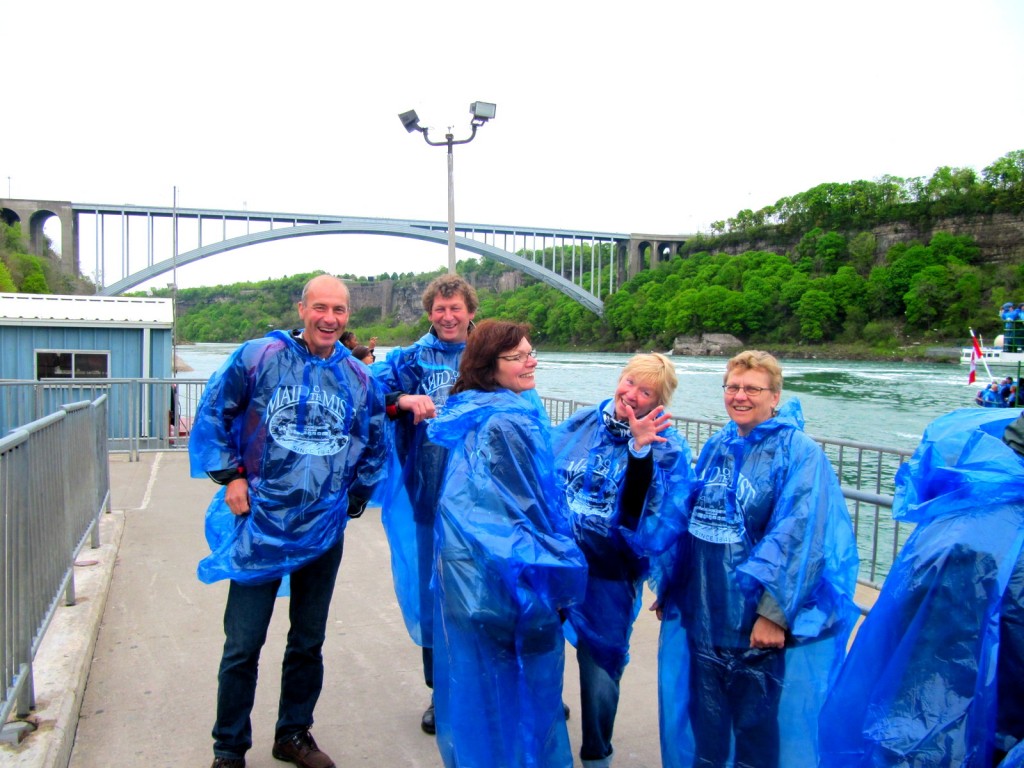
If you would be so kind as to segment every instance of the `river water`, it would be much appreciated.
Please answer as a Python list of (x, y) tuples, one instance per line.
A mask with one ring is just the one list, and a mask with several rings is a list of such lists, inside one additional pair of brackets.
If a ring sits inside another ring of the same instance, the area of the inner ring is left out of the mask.
[[(807, 432), (816, 437), (851, 440), (909, 450), (915, 448), (926, 425), (935, 418), (956, 408), (973, 407), (973, 396), (984, 380), (969, 386), (966, 365), (914, 363), (872, 363), (847, 361), (783, 360), (784, 383), (783, 400), (799, 397), (805, 414)], [(622, 353), (541, 352), (538, 356), (537, 391), (543, 396), (595, 403), (612, 396), (621, 368), (631, 355)], [(721, 387), (726, 358), (678, 357), (672, 358), (680, 381), (670, 409), (674, 416), (726, 420)], [(238, 345), (234, 344), (196, 344), (177, 347), (177, 356), (194, 369), (178, 375), (182, 378), (207, 379)], [(377, 351), (378, 361), (389, 349), (380, 346)]]

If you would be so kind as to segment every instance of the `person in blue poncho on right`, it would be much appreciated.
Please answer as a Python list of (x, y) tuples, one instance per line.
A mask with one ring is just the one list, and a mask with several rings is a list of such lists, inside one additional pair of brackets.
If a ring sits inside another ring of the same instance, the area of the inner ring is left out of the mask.
[(659, 555), (678, 539), (686, 525), (686, 501), (693, 478), (692, 455), (686, 439), (673, 428), (666, 408), (679, 382), (670, 359), (660, 354), (639, 354), (630, 359), (621, 372), (613, 397), (598, 405), (580, 409), (554, 430), (553, 441), (559, 486), (567, 500), (574, 537), (587, 558), (589, 568), (585, 601), (568, 609), (568, 619), (574, 632), (580, 673), (582, 738), (580, 754), (584, 768), (608, 768), (613, 760), (612, 736), (619, 700), (620, 682), (628, 661), (629, 640), (639, 607), (649, 557)]
[(584, 597), (587, 563), (573, 539), (556, 487), (548, 417), (534, 387), (535, 355), (525, 325), (488, 320), (480, 323), (468, 339), (457, 381), (442, 413), (429, 424), (428, 438), (450, 451), (435, 524), (434, 702), (437, 744), (446, 768), (571, 768), (573, 762), (561, 698), (565, 647), (561, 612)]
[(663, 766), (735, 766), (739, 768), (792, 768), (817, 766), (817, 715), (828, 685), (845, 654), (846, 641), (858, 615), (853, 598), (859, 564), (852, 526), (836, 476), (822, 449), (804, 433), (799, 401), (791, 400), (779, 407), (783, 373), (776, 359), (764, 351), (745, 351), (729, 360), (724, 379), (724, 403), (731, 421), (709, 439), (700, 451), (687, 531), (670, 557), (660, 560), (653, 576), (658, 612), (662, 619), (659, 653), (659, 698)]
[(1024, 417), (1020, 413), (961, 409), (930, 423), (914, 456), (899, 468), (893, 518), (916, 524), (886, 579), (876, 602), (861, 628), (821, 714), (821, 765), (836, 768), (963, 766), (970, 768), (1024, 765)]

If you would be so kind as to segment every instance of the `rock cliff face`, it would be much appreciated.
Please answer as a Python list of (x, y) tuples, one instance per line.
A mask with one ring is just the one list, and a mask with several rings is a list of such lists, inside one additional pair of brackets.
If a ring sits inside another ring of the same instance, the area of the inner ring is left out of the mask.
[(730, 334), (703, 334), (698, 336), (679, 336), (674, 339), (672, 351), (674, 355), (693, 356), (726, 356), (741, 351), (744, 345), (739, 339)]
[(947, 232), (957, 235), (971, 235), (981, 250), (980, 261), (984, 263), (1019, 263), (1024, 260), (1024, 216), (1002, 213), (970, 218), (940, 218), (927, 227), (915, 228), (902, 222), (877, 227), (872, 230), (877, 239), (876, 255), (884, 254), (892, 245), (910, 240), (916, 240), (926, 244), (936, 232)]
[[(422, 294), (430, 280), (397, 283), (391, 280), (379, 280), (372, 282), (349, 283), (351, 306), (353, 312), (366, 307), (379, 307), (381, 311), (381, 319), (395, 313), (399, 322), (411, 324), (423, 317)], [(488, 276), (471, 276), (469, 282), (478, 290), (485, 288), (498, 292), (513, 290), (522, 286), (524, 275), (517, 271), (509, 271), (495, 278)]]
[[(957, 235), (971, 235), (980, 249), (980, 262), (989, 264), (1008, 263), (1018, 263), (1024, 260), (1024, 214), (997, 213), (997, 214), (936, 219), (925, 226), (911, 224), (907, 222), (896, 222), (877, 226), (870, 230), (876, 238), (876, 259), (882, 260), (889, 248), (898, 243), (913, 241), (927, 244), (936, 232), (947, 232)], [(761, 240), (755, 240), (723, 246), (720, 250), (734, 255), (752, 250), (779, 252), (789, 251), (797, 243), (783, 244)], [(857, 232), (847, 232), (846, 236), (851, 237)]]

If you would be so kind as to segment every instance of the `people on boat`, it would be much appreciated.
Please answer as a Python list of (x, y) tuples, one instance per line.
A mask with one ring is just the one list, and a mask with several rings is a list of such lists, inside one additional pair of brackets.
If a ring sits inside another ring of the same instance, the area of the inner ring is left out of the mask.
[(1006, 302), (1001, 306), (1000, 318), (1005, 321), (1012, 321), (1018, 319), (1018, 309), (1013, 302)]
[(817, 768), (817, 715), (828, 686), (844, 657), (847, 639), (860, 613), (853, 601), (859, 562), (852, 525), (836, 474), (821, 447), (803, 432), (804, 419), (796, 398), (780, 406), (783, 378), (778, 360), (764, 351), (742, 351), (727, 363), (723, 389), (724, 403), (731, 422), (711, 436), (699, 454), (688, 528), (677, 546), (652, 569), (657, 609), (662, 620), (658, 659), (661, 749), (664, 766), (734, 766), (738, 768)]
[(1024, 547), (1024, 416), (962, 408), (935, 420), (927, 428), (916, 452), (898, 471), (892, 517), (915, 525), (885, 581), (874, 607), (864, 621), (820, 716), (821, 766), (848, 768), (867, 766), (958, 766), (990, 768), (1024, 741)]
[(1013, 376), (1006, 376), (999, 384), (998, 393), (1005, 406), (1009, 404), (1009, 398), (1013, 381)]
[(1000, 396), (999, 389), (999, 381), (993, 380), (987, 387), (979, 391), (974, 399), (977, 405), (988, 408), (996, 408), (1005, 407), (1005, 400)]
[(634, 355), (622, 370), (612, 398), (577, 411), (552, 432), (558, 488), (567, 503), (573, 536), (587, 559), (588, 573), (585, 599), (565, 611), (576, 648), (580, 679), (582, 741), (579, 754), (584, 768), (608, 768), (613, 758), (612, 736), (619, 702), (620, 682), (629, 658), (629, 640), (641, 603), (643, 583), (649, 572), (648, 558), (663, 553), (685, 530), (686, 501), (693, 478), (692, 455), (687, 440), (671, 426), (671, 417), (666, 408), (679, 382), (672, 364), (666, 356), (657, 353)]
[(460, 363), (460, 373), (442, 413), (429, 423), (428, 438), (449, 452), (435, 519), (434, 701), (437, 744), (446, 768), (571, 768), (573, 761), (562, 702), (565, 645), (561, 613), (584, 598), (587, 564), (572, 535), (562, 498), (557, 491), (548, 417), (535, 388), (536, 357), (525, 325), (486, 319), (470, 335)]

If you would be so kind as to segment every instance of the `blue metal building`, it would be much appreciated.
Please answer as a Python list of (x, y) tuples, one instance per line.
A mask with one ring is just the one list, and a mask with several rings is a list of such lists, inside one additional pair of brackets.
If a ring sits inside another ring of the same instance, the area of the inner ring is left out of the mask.
[(57, 409), (63, 403), (95, 397), (98, 390), (108, 390), (112, 439), (122, 430), (115, 424), (126, 414), (145, 423), (143, 433), (154, 434), (165, 426), (168, 403), (161, 395), (159, 404), (148, 387), (140, 399), (133, 394), (132, 383), (152, 379), (170, 380), (173, 376), (173, 305), (171, 299), (0, 293), (0, 385), (4, 396), (0, 398), (0, 428), (4, 431)]

